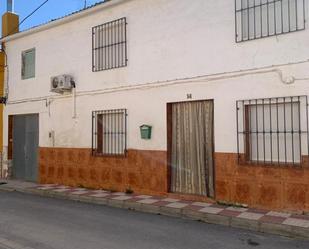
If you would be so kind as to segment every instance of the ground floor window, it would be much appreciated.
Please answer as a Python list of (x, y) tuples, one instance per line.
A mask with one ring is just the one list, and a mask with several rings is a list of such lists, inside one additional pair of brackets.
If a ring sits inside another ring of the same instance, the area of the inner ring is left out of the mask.
[(92, 115), (92, 149), (93, 155), (104, 156), (125, 156), (127, 148), (127, 109), (115, 109), (117, 110), (112, 110), (94, 111)]
[(283, 97), (259, 99), (243, 100), (237, 101), (237, 139), (239, 159), (243, 162), (270, 164), (285, 164), (300, 165), (304, 160), (304, 156), (309, 154), (308, 151), (308, 111), (307, 96), (293, 96), (291, 97)]

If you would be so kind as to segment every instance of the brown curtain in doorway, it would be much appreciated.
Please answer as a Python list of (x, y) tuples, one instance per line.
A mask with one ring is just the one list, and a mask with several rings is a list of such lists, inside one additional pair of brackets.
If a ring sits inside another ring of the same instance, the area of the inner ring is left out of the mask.
[(197, 102), (190, 102), (176, 103), (172, 105), (172, 132), (171, 179), (171, 191), (181, 193), (203, 195), (210, 197), (214, 197), (214, 184), (213, 155), (213, 101), (201, 101)]

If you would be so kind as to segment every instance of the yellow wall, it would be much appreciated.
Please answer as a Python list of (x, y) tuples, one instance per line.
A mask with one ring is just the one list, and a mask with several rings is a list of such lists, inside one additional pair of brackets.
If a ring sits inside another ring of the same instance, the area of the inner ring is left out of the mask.
[[(19, 22), (19, 16), (13, 13), (7, 12), (2, 17), (2, 37), (3, 37), (19, 32), (19, 26), (18, 28)], [(5, 56), (4, 52), (0, 52), (0, 97), (4, 97), (4, 83), (5, 81), (4, 76), (5, 68), (4, 66), (6, 62), (5, 61)], [(3, 111), (4, 105), (0, 103), (0, 152), (4, 151), (3, 150)], [(6, 44), (2, 44), (3, 49), (4, 48)]]
[(19, 26), (18, 28), (19, 22), (19, 16), (13, 13), (7, 12), (2, 17), (2, 35), (3, 37), (12, 34), (19, 32)]

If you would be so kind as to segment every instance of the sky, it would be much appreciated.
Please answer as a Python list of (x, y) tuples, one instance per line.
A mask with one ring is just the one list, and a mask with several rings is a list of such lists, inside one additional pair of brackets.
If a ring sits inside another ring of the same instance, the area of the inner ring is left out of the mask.
[[(21, 25), (20, 30), (24, 30), (40, 24), (45, 23), (51, 20), (65, 15), (70, 13), (84, 8), (85, 0), (49, 0), (46, 4), (28, 19)], [(28, 15), (46, 0), (15, 0), (14, 7), (14, 12), (20, 16), (20, 21)], [(7, 5), (6, 7), (7, 0), (0, 0), (0, 15), (2, 16), (6, 11)], [(91, 5), (98, 2), (102, 2), (99, 0), (87, 0), (87, 6)], [(1, 25), (1, 19), (0, 22)]]

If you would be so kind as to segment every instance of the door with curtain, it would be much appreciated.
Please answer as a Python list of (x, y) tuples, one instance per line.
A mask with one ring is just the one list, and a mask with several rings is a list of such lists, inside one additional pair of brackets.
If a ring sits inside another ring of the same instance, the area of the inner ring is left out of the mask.
[(170, 169), (170, 191), (176, 193), (199, 195), (214, 197), (214, 176), (213, 153), (213, 122), (213, 100), (206, 100), (200, 101), (184, 102), (168, 104), (168, 149)]

